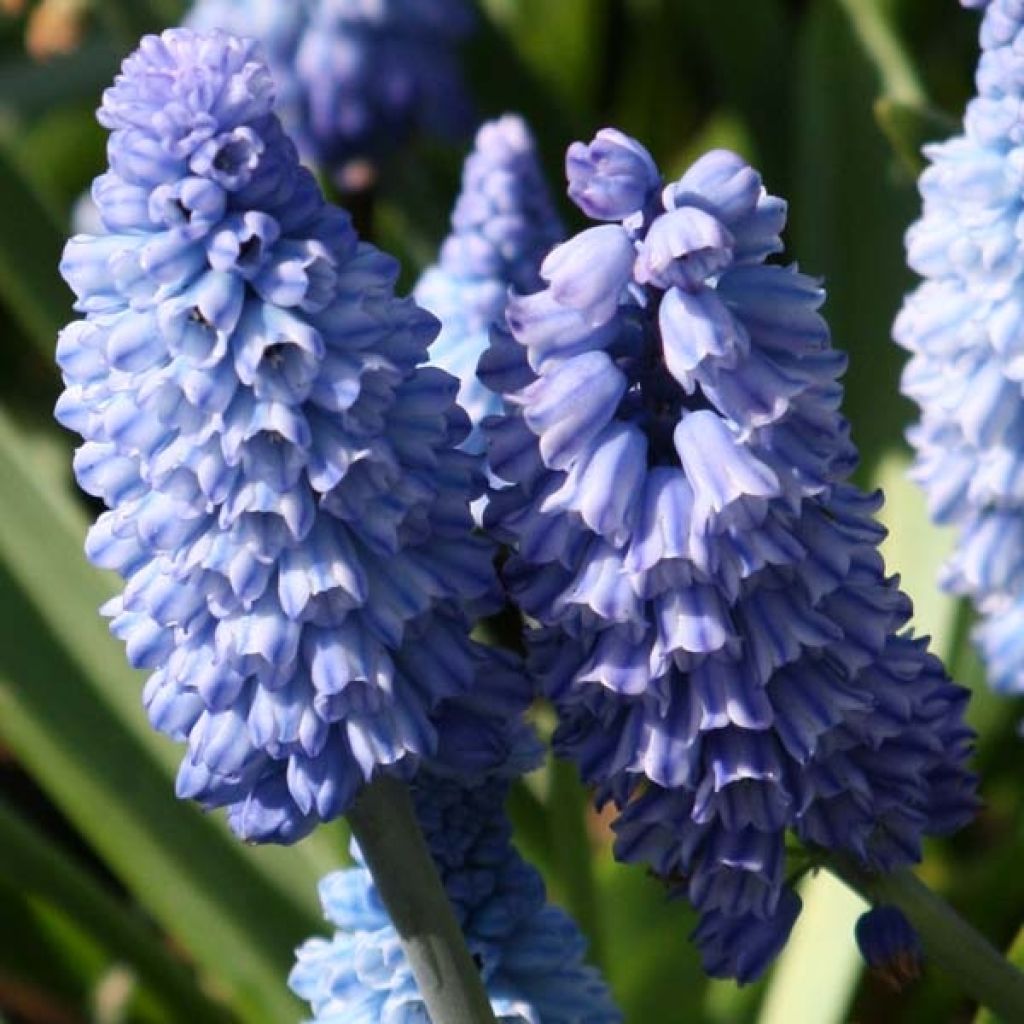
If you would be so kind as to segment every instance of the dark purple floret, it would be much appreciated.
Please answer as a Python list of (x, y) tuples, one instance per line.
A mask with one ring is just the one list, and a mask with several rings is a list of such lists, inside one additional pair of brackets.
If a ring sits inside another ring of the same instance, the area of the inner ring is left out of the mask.
[[(696, 933), (710, 970), (749, 980), (761, 972), (784, 941), (797, 911), (787, 879), (786, 833), (883, 871), (918, 859), (923, 835), (950, 832), (971, 817), (974, 783), (964, 766), (972, 736), (962, 721), (966, 691), (950, 683), (940, 663), (906, 629), (912, 607), (879, 556), (878, 498), (847, 483), (857, 456), (840, 408), (845, 357), (831, 347), (820, 282), (769, 258), (780, 252), (786, 207), (740, 157), (722, 150), (706, 154), (676, 182), (657, 181), (649, 154), (635, 141), (606, 129), (588, 146), (574, 144), (568, 158), (570, 194), (585, 212), (608, 222), (588, 228), (551, 252), (540, 269), (546, 289), (513, 297), (480, 365), (481, 379), (503, 399), (503, 413), (485, 422), (490, 469), (508, 485), (490, 496), (484, 524), (514, 551), (504, 570), (511, 596), (539, 627), (528, 634), (533, 669), (560, 714), (555, 746), (616, 809), (617, 855), (670, 879), (703, 914)], [(749, 957), (728, 944), (752, 928), (760, 937)]]

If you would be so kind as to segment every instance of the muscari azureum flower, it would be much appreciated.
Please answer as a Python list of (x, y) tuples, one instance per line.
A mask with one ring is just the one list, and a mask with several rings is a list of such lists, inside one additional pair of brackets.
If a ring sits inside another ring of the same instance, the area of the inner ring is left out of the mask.
[(191, 28), (203, 31), (217, 28), (260, 41), (277, 84), (277, 111), (303, 158), (329, 170), (341, 187), (358, 187), (366, 176), (360, 167), (386, 157), (417, 133), (460, 135), (471, 123), (471, 107), (458, 65), (458, 44), (472, 29), (475, 17), (464, 0), (197, 0), (186, 20)]
[(972, 738), (961, 717), (967, 692), (953, 685), (923, 642), (902, 631), (912, 608), (879, 557), (878, 496), (863, 495), (846, 481), (857, 457), (839, 410), (844, 357), (831, 348), (819, 284), (793, 267), (765, 262), (780, 250), (786, 205), (763, 190), (759, 175), (729, 151), (711, 152), (666, 186), (642, 145), (611, 129), (568, 150), (569, 194), (589, 217), (602, 221), (551, 251), (541, 267), (545, 290), (509, 299), (506, 329), (495, 329), (479, 373), (504, 400), (506, 413), (485, 423), (492, 472), (514, 485), (492, 494), (484, 522), (515, 550), (506, 568), (511, 597), (542, 627), (529, 635), (534, 665), (561, 718), (555, 745), (618, 810), (616, 852), (622, 860), (643, 862), (681, 889), (702, 914), (696, 933), (709, 972), (748, 980), (759, 975), (784, 942), (800, 907), (785, 878), (787, 829), (807, 843), (845, 852), (870, 869), (885, 870), (918, 858), (922, 834), (948, 832), (966, 821), (973, 807), (973, 779), (963, 766)]
[(478, 426), (485, 416), (501, 411), (501, 400), (476, 377), (476, 366), (488, 343), (490, 326), (503, 316), (510, 288), (525, 293), (541, 288), (539, 269), (542, 258), (564, 234), (555, 213), (529, 130), (521, 117), (507, 115), (480, 127), (474, 149), (464, 164), (462, 189), (451, 218), (452, 232), (442, 245), (438, 262), (423, 273), (412, 294), (418, 303), (441, 319), (442, 329), (430, 349), (430, 361), (460, 379), (459, 403), (469, 415), (474, 429), (463, 445), (468, 450), (481, 453), (485, 442)]
[[(542, 878), (515, 850), (504, 806), (511, 778), (532, 767), (537, 755), (536, 741), (518, 720), (503, 729), (506, 762), (469, 782), (423, 769), (410, 784), (417, 815), (471, 952), (479, 968), (497, 1019), (508, 1024), (616, 1024), (622, 1019), (596, 969), (583, 963), (585, 942), (569, 916), (546, 902)], [(312, 939), (299, 949), (289, 984), (297, 994), (311, 1003), (317, 1024), (424, 1024), (427, 1015), (409, 966), (368, 871), (361, 866), (332, 873), (321, 882), (320, 891), (326, 916), (339, 930), (332, 939)], [(357, 845), (352, 846), (356, 861), (361, 860)]]
[(908, 434), (917, 454), (912, 476), (924, 488), (933, 520), (958, 527), (957, 548), (942, 572), (943, 587), (971, 598), (982, 618), (975, 635), (995, 688), (1024, 693), (1024, 329), (1024, 247), (1020, 234), (1021, 196), (1024, 191), (1024, 125), (1019, 114), (1024, 92), (1024, 4), (1018, 0), (993, 0), (986, 7), (981, 29), (982, 53), (976, 76), (978, 95), (967, 105), (963, 134), (924, 150), (931, 163), (919, 179), (924, 214), (907, 234), (908, 263), (925, 281), (909, 296), (894, 326), (894, 339), (913, 354), (903, 376), (903, 391), (921, 406), (921, 420)]
[(88, 536), (87, 552), (95, 564), (118, 571), (127, 585), (105, 610), (133, 665), (151, 670), (143, 699), (154, 726), (188, 745), (176, 783), (181, 796), (230, 809), (231, 824), (246, 839), (288, 841), (345, 810), (361, 784), (380, 768), (406, 772), (435, 751), (439, 729), (460, 731), (459, 761), (473, 771), (490, 763), (489, 732), (467, 727), (477, 678), (487, 677), (488, 693), (519, 707), (529, 698), (525, 683), (503, 656), (469, 642), (462, 601), (483, 600), (494, 587), (491, 545), (472, 534), (468, 505), (484, 485), (477, 458), (457, 449), (470, 425), (454, 401), (457, 381), (424, 362), (438, 322), (409, 299), (395, 298), (396, 262), (357, 238), (344, 211), (327, 205), (274, 114), (271, 77), (256, 42), (180, 29), (145, 38), (104, 97), (98, 118), (110, 130), (110, 169), (95, 181), (92, 194), (107, 232), (71, 238), (61, 264), (83, 317), (62, 331), (57, 354), (67, 385), (56, 416), (85, 439), (74, 460), (79, 484), (108, 505)]

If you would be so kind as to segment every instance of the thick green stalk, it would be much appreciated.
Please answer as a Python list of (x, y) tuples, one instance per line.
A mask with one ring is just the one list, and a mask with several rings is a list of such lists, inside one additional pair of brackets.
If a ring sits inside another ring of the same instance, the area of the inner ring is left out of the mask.
[[(1009, 961), (1015, 966), (1020, 967), (1024, 966), (1024, 929), (1020, 929), (1006, 955)], [(973, 1024), (1001, 1024), (987, 1007), (980, 1007), (974, 1019)]]
[(414, 815), (411, 799), (403, 783), (382, 775), (364, 788), (347, 819), (408, 957), (422, 997), (433, 1024), (496, 1024), (478, 969), (473, 962)]
[(919, 933), (928, 959), (961, 987), (963, 991), (1005, 1021), (1024, 1021), (1024, 974), (1006, 960), (997, 949), (911, 872), (905, 869), (886, 875), (872, 875), (848, 861), (831, 858), (825, 862), (828, 869), (873, 903), (893, 904), (901, 908)]

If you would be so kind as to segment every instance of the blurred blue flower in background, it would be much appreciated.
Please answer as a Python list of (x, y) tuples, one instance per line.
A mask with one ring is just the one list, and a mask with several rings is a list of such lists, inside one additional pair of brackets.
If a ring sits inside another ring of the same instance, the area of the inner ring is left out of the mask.
[(737, 155), (715, 150), (697, 161), (678, 181), (663, 184), (651, 157), (635, 140), (607, 129), (587, 145), (576, 143), (566, 155), (570, 194), (584, 212), (602, 221), (551, 251), (540, 268), (547, 289), (513, 297), (480, 367), (481, 378), (504, 400), (506, 412), (485, 422), (491, 471), (512, 485), (491, 493), (484, 524), (515, 550), (505, 569), (511, 597), (541, 628), (529, 633), (533, 667), (560, 714), (555, 749), (574, 760), (600, 800), (616, 803), (617, 857), (645, 863), (687, 895), (703, 916), (696, 933), (709, 972), (749, 980), (761, 973), (784, 942), (799, 909), (786, 884), (786, 829), (810, 844), (846, 852), (871, 869), (887, 870), (919, 858), (922, 835), (952, 831), (972, 814), (974, 780), (964, 767), (972, 736), (961, 719), (967, 692), (953, 685), (923, 642), (903, 631), (912, 607), (876, 550), (884, 532), (873, 516), (881, 502), (846, 483), (857, 457), (839, 408), (844, 357), (831, 348), (818, 281), (766, 259), (779, 251), (787, 207)]
[[(617, 1024), (622, 1018), (597, 970), (584, 962), (585, 941), (567, 913), (545, 902), (544, 880), (515, 850), (504, 806), (512, 778), (531, 768), (539, 753), (535, 739), (517, 720), (505, 726), (506, 762), (471, 783), (424, 771), (418, 774), (411, 787), (418, 819), (499, 1021), (511, 1024)], [(427, 1019), (411, 970), (367, 869), (360, 866), (329, 874), (319, 886), (325, 915), (340, 930), (330, 939), (311, 939), (299, 949), (290, 984), (296, 993), (311, 1003), (317, 1022), (421, 1024)], [(357, 845), (352, 847), (357, 862), (361, 860)]]
[(462, 447), (477, 454), (485, 448), (479, 425), (485, 416), (501, 411), (501, 399), (481, 383), (476, 375), (477, 362), (488, 344), (490, 326), (503, 316), (510, 288), (523, 293), (539, 290), (542, 285), (538, 270), (543, 256), (564, 236), (539, 165), (532, 136), (523, 120), (511, 114), (481, 126), (463, 171), (462, 189), (451, 218), (452, 232), (441, 247), (438, 262), (425, 270), (412, 294), (418, 303), (438, 317), (443, 327), (430, 348), (431, 361), (460, 380), (458, 400), (473, 422), (473, 430)]
[(1024, 692), (1024, 298), (1024, 252), (1019, 229), (1024, 173), (1020, 108), (1024, 95), (1024, 5), (1017, 0), (993, 0), (986, 8), (981, 28), (982, 53), (976, 76), (978, 95), (967, 105), (963, 134), (925, 150), (931, 164), (919, 179), (924, 213), (907, 235), (908, 263), (925, 280), (908, 298), (894, 326), (894, 339), (913, 354), (903, 376), (903, 391), (921, 406), (921, 420), (908, 434), (917, 454), (912, 476), (924, 487), (933, 519), (959, 527), (958, 544), (941, 577), (946, 589), (970, 596), (982, 616), (976, 635), (992, 685), (1001, 690)]
[(458, 64), (458, 44), (472, 29), (476, 18), (465, 0), (197, 0), (186, 21), (195, 30), (223, 29), (240, 36), (253, 37), (261, 43), (278, 89), (276, 110), (304, 158), (329, 171), (341, 188), (359, 188), (372, 178), (372, 166), (400, 148), (416, 133), (459, 135), (472, 125), (472, 108)]
[(61, 265), (83, 317), (62, 331), (57, 354), (67, 387), (56, 408), (59, 421), (86, 439), (74, 458), (78, 483), (109, 506), (90, 531), (86, 550), (95, 564), (121, 573), (126, 589), (104, 609), (134, 666), (151, 670), (143, 698), (154, 726), (188, 745), (178, 776), (179, 795), (229, 809), (232, 826), (248, 840), (293, 840), (320, 821), (344, 813), (361, 784), (382, 767), (406, 773), (436, 750), (439, 729), (457, 729), (464, 739), (457, 756), (474, 771), (490, 764), (487, 732), (465, 727), (479, 678), (496, 700), (521, 708), (531, 696), (512, 659), (470, 642), (462, 603), (494, 593), (492, 546), (471, 533), (470, 501), (484, 486), (477, 458), (457, 449), (469, 430), (453, 377), (423, 364), (438, 322), (409, 299), (395, 298), (396, 261), (358, 240), (345, 213), (326, 204), (272, 111), (273, 83), (255, 42), (181, 29), (145, 38), (103, 100), (99, 118), (110, 131), (110, 169), (95, 181), (93, 195), (105, 233), (72, 237)]

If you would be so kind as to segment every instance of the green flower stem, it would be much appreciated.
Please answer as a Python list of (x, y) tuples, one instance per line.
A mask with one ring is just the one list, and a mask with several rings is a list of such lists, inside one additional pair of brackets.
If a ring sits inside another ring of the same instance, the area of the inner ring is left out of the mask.
[(471, 957), (416, 820), (408, 791), (402, 783), (386, 776), (380, 776), (364, 788), (347, 818), (384, 904), (402, 942), (432, 1024), (496, 1024), (478, 969)]
[(901, 908), (919, 933), (928, 959), (959, 985), (963, 991), (1005, 1021), (1024, 1021), (1024, 974), (1006, 960), (997, 949), (911, 872), (905, 869), (886, 875), (874, 875), (845, 860), (830, 858), (825, 862), (828, 869), (871, 902), (893, 904)]
[[(1024, 966), (1024, 929), (1021, 929), (1006, 954), (1009, 961), (1015, 966), (1019, 967)], [(974, 1020), (973, 1024), (1000, 1024), (999, 1020), (991, 1013), (987, 1007), (980, 1007)]]

